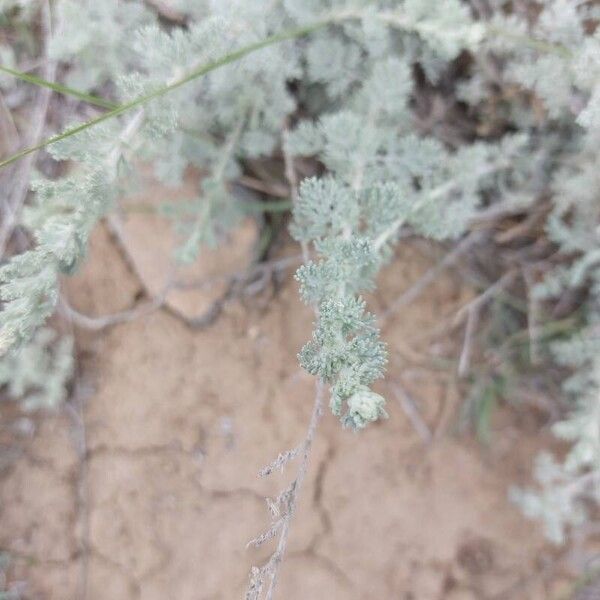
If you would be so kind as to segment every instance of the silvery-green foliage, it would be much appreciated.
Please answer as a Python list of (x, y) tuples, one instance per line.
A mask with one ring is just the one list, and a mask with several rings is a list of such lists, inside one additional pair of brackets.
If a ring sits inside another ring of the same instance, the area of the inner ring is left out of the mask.
[[(600, 503), (600, 363), (598, 359), (600, 346), (597, 342), (594, 354), (589, 354), (586, 360), (581, 360), (581, 368), (585, 370), (585, 386), (579, 381), (577, 386), (576, 407), (566, 419), (555, 424), (552, 429), (556, 436), (571, 443), (570, 449), (563, 463), (558, 462), (550, 455), (546, 453), (539, 455), (536, 465), (535, 474), (540, 488), (524, 490), (515, 488), (511, 490), (511, 496), (522, 508), (526, 515), (543, 521), (547, 535), (553, 541), (559, 544), (565, 541), (569, 528), (581, 526), (589, 517), (589, 508)], [(579, 353), (579, 347), (574, 352)]]
[(382, 403), (377, 403), (367, 418), (349, 402), (350, 398), (362, 393), (366, 403), (374, 398), (366, 387), (382, 374), (386, 359), (385, 347), (379, 339), (373, 316), (365, 311), (365, 302), (356, 295), (362, 289), (371, 287), (373, 277), (382, 258), (381, 251), (374, 246), (374, 238), (359, 234), (359, 224), (367, 213), (360, 210), (356, 193), (345, 185), (332, 179), (326, 180), (309, 179), (303, 182), (295, 212), (294, 236), (302, 242), (313, 241), (322, 259), (302, 266), (297, 273), (303, 300), (318, 307), (318, 319), (312, 340), (305, 345), (300, 354), (300, 362), (307, 371), (332, 385), (331, 407), (334, 414), (341, 416), (344, 401), (348, 401), (348, 412), (341, 418), (344, 424), (359, 428), (385, 414)]
[[(382, 375), (386, 359), (385, 347), (380, 340), (373, 316), (366, 312), (364, 302), (357, 294), (373, 288), (375, 275), (391, 253), (392, 245), (401, 229), (406, 226), (429, 237), (451, 237), (461, 234), (474, 213), (487, 177), (504, 166), (495, 168), (486, 152), (473, 151), (474, 170), (465, 176), (462, 160), (446, 155), (441, 147), (434, 145), (433, 155), (440, 163), (436, 166), (428, 160), (430, 147), (421, 148), (416, 138), (412, 140), (414, 153), (410, 170), (397, 169), (395, 180), (391, 173), (381, 182), (371, 181), (372, 172), (377, 173), (376, 163), (383, 149), (394, 150), (401, 144), (375, 143), (378, 136), (374, 134), (374, 143), (369, 146), (371, 154), (358, 152), (359, 159), (352, 170), (348, 165), (349, 159), (338, 162), (335, 150), (324, 154), (335, 177), (303, 180), (294, 210), (293, 236), (303, 243), (312, 243), (319, 258), (300, 267), (297, 273), (302, 299), (317, 308), (317, 321), (313, 338), (300, 352), (300, 362), (308, 372), (321, 378), (332, 385), (331, 409), (345, 424), (358, 430), (385, 413), (382, 399), (368, 390), (368, 386)], [(301, 128), (302, 144), (319, 130), (310, 131), (305, 124)], [(323, 145), (327, 145), (329, 138), (327, 125), (321, 129)], [(347, 153), (345, 146), (339, 145), (340, 151)], [(342, 416), (344, 402), (348, 411)], [(333, 166), (340, 164), (340, 174)], [(418, 149), (423, 149), (423, 156), (419, 156)], [(416, 186), (415, 181), (420, 181), (420, 190)]]
[(154, 17), (141, 0), (132, 0), (125, 2), (117, 0), (60, 0), (56, 5), (55, 19), (60, 30), (51, 39), (49, 50), (49, 58), (53, 60), (69, 62), (69, 68), (66, 77), (66, 84), (82, 90), (90, 90), (116, 77), (135, 65), (136, 56), (132, 51), (129, 41), (134, 32), (144, 24), (153, 21)]
[[(331, 409), (346, 425), (358, 430), (385, 413), (382, 398), (367, 387), (383, 373), (386, 357), (373, 316), (366, 312), (364, 302), (358, 295), (362, 290), (372, 289), (375, 275), (391, 253), (391, 247), (401, 229), (406, 226), (429, 237), (454, 237), (461, 234), (477, 209), (483, 189), (499, 189), (513, 158), (523, 149), (525, 138), (509, 138), (500, 146), (474, 145), (451, 153), (435, 140), (423, 140), (412, 134), (407, 104), (411, 86), (407, 67), (397, 60), (375, 66), (373, 75), (349, 102), (347, 110), (322, 117), (318, 123), (302, 122), (292, 134), (289, 145), (297, 152), (319, 156), (333, 176), (303, 181), (294, 211), (292, 234), (302, 243), (313, 243), (319, 260), (303, 265), (297, 272), (302, 298), (317, 309), (317, 321), (313, 338), (300, 353), (301, 364), (311, 373), (332, 384)], [(394, 88), (402, 102), (391, 103), (387, 94), (378, 94), (379, 85), (369, 86), (380, 77), (389, 76), (391, 70), (398, 76)]]
[(0, 318), (0, 346), (3, 350), (26, 342), (54, 311), (58, 298), (58, 280), (61, 273), (72, 274), (84, 256), (89, 236), (98, 219), (110, 208), (116, 191), (111, 187), (110, 164), (92, 166), (79, 170), (76, 174), (54, 181), (40, 181), (35, 184), (36, 191), (35, 202), (28, 212), (28, 221), (37, 243), (34, 248), (11, 258), (9, 262), (0, 268), (0, 297), (4, 303)]
[[(80, 163), (65, 179), (36, 183), (36, 196), (25, 217), (39, 245), (0, 269), (0, 278), (4, 283), (0, 293), (5, 305), (0, 317), (3, 348), (24, 341), (50, 315), (56, 303), (58, 274), (72, 272), (83, 257), (92, 226), (113, 206), (127, 162), (152, 160), (160, 178), (175, 185), (186, 168), (193, 165), (207, 173), (197, 199), (191, 198), (179, 220), (180, 208), (171, 210), (184, 234), (180, 257), (194, 259), (202, 243), (214, 243), (242, 215), (242, 207), (231, 198), (226, 184), (239, 173), (239, 160), (270, 154), (278, 142), (283, 122), (296, 107), (287, 82), (302, 77), (303, 56), (308, 55), (307, 44), (322, 43), (317, 36), (306, 41), (284, 42), (227, 65), (167, 95), (146, 103), (143, 109), (82, 132), (50, 147), (55, 158)], [(126, 29), (122, 37), (105, 37), (111, 55), (122, 61), (118, 67), (107, 62), (114, 74), (120, 100), (125, 101), (165, 85), (192, 69), (241, 46), (264, 39), (268, 35), (311, 19), (332, 18), (331, 39), (344, 39), (365, 55), (365, 71), (369, 85), (355, 86), (346, 109), (325, 118), (323, 156), (347, 183), (350, 172), (356, 179), (353, 185), (383, 180), (396, 169), (402, 155), (426, 164), (424, 172), (420, 165), (406, 167), (397, 185), (403, 185), (415, 170), (434, 186), (434, 179), (429, 176), (434, 163), (446, 159), (445, 150), (438, 144), (433, 151), (420, 141), (394, 149), (400, 141), (389, 131), (384, 119), (407, 126), (408, 67), (399, 57), (374, 66), (385, 50), (392, 49), (402, 56), (403, 44), (374, 42), (374, 28), (401, 33), (416, 49), (422, 32), (439, 30), (439, 14), (435, 12), (430, 24), (426, 16), (407, 3), (405, 18), (395, 3), (382, 2), (380, 6), (349, 2), (318, 3), (303, 6), (300, 16), (293, 2), (274, 6), (265, 16), (262, 2), (233, 2), (211, 3), (209, 15), (186, 29), (174, 29), (168, 33), (152, 23), (132, 33)], [(108, 21), (112, 3), (102, 8), (90, 3), (82, 12), (99, 10), (99, 19), (64, 19), (61, 38), (105, 39), (98, 33)], [(344, 144), (344, 130), (360, 142), (345, 174), (342, 165), (348, 150), (337, 152)], [(65, 47), (63, 56), (77, 63), (73, 48)], [(71, 10), (70, 0), (60, 0), (59, 10)], [(384, 81), (392, 75), (398, 79), (390, 91)], [(373, 124), (360, 136), (362, 118)], [(446, 0), (455, 19), (457, 1)], [(463, 10), (463, 31), (472, 26)], [(138, 65), (138, 71), (128, 72), (131, 63)], [(128, 45), (127, 51), (118, 50), (120, 43)]]
[[(360, 293), (373, 287), (378, 270), (391, 256), (394, 241), (405, 227), (434, 238), (458, 238), (480, 206), (503, 198), (526, 205), (542, 194), (553, 201), (546, 234), (569, 260), (548, 274), (534, 292), (538, 301), (558, 297), (572, 287), (586, 292), (584, 331), (551, 347), (558, 362), (574, 371), (564, 387), (575, 403), (572, 415), (554, 429), (573, 445), (564, 465), (542, 458), (536, 468), (544, 492), (514, 492), (529, 515), (544, 518), (551, 538), (562, 540), (568, 527), (582, 523), (585, 500), (598, 500), (600, 378), (598, 374), (600, 279), (600, 220), (598, 150), (600, 139), (600, 35), (589, 24), (600, 15), (592, 3), (569, 0), (547, 0), (527, 20), (502, 0), (487, 2), (497, 11), (489, 23), (473, 21), (468, 5), (458, 0), (287, 0), (267, 4), (262, 0), (177, 0), (170, 8), (192, 18), (185, 27), (172, 24), (167, 32), (145, 2), (59, 0), (54, 3), (59, 30), (51, 45), (51, 57), (68, 64), (67, 83), (87, 90), (108, 83), (120, 102), (133, 99), (170, 83), (199, 66), (274, 33), (326, 19), (329, 25), (300, 40), (281, 42), (219, 69), (139, 108), (49, 147), (55, 158), (76, 164), (65, 178), (34, 181), (34, 198), (22, 216), (37, 245), (0, 267), (0, 350), (21, 345), (25, 356), (35, 356), (35, 332), (55, 309), (60, 275), (72, 273), (85, 256), (89, 235), (96, 222), (112, 209), (139, 161), (151, 163), (158, 180), (175, 187), (190, 167), (204, 173), (195, 196), (161, 207), (182, 237), (177, 258), (192, 262), (205, 244), (215, 245), (244, 213), (244, 206), (230, 193), (230, 184), (242, 173), (245, 161), (272, 155), (278, 149), (285, 124), (294, 123), (286, 150), (293, 156), (314, 156), (329, 174), (302, 182), (294, 211), (293, 236), (314, 249), (314, 259), (297, 272), (303, 298), (316, 308), (315, 332), (299, 356), (304, 368), (331, 385), (331, 407), (345, 425), (358, 429), (385, 415), (384, 400), (369, 387), (383, 372), (387, 353)], [(456, 90), (461, 99), (476, 106), (486, 101), (490, 87), (514, 82), (535, 99), (536, 112), (517, 100), (505, 107), (511, 129), (520, 132), (489, 143), (475, 142), (452, 148), (416, 132), (412, 107), (415, 64), (433, 85), (462, 50), (473, 51), (473, 73)], [(24, 0), (0, 0), (0, 11), (33, 6)], [(12, 64), (8, 51), (1, 49), (3, 64)]]
[[(333, 14), (356, 15), (357, 18), (341, 22), (336, 31), (330, 30), (316, 33), (308, 44), (305, 61), (306, 69), (305, 81), (319, 83), (325, 86), (329, 99), (339, 98), (356, 84), (363, 85), (365, 76), (372, 74), (373, 61), (382, 61), (391, 56), (399, 57), (408, 65), (419, 63), (434, 80), (440, 70), (462, 50), (476, 48), (483, 36), (484, 30), (481, 24), (472, 20), (467, 6), (459, 0), (417, 0), (365, 2), (361, 1), (340, 0), (330, 3)], [(286, 4), (289, 11), (302, 22), (313, 20), (323, 11), (318, 2), (313, 4), (288, 0)], [(388, 92), (391, 97), (394, 91), (394, 78), (386, 80), (392, 89)]]
[[(461, 48), (477, 43), (480, 32), (460, 3), (444, 2), (446, 10), (430, 11), (414, 2), (382, 4), (374, 10), (372, 6), (358, 23), (345, 24), (335, 30), (316, 34), (309, 44), (305, 66), (308, 80), (322, 86), (331, 103), (320, 107), (322, 113), (318, 120), (302, 120), (290, 135), (289, 150), (296, 154), (317, 156), (333, 176), (303, 181), (294, 211), (292, 234), (303, 243), (313, 243), (318, 258), (297, 270), (302, 298), (317, 309), (317, 320), (313, 337), (300, 352), (300, 361), (307, 371), (331, 384), (331, 409), (345, 425), (357, 430), (385, 415), (383, 398), (369, 389), (371, 383), (382, 375), (387, 357), (372, 315), (367, 312), (359, 292), (373, 288), (375, 275), (391, 253), (391, 247), (402, 227), (408, 226), (427, 236), (443, 238), (460, 236), (481, 200), (481, 191), (509, 166), (499, 159), (505, 150), (482, 144), (452, 152), (436, 140), (419, 138), (414, 132), (409, 103), (414, 83), (409, 60), (435, 55), (439, 61), (452, 59)], [(461, 44), (453, 37), (458, 29), (464, 34)], [(467, 159), (473, 168), (464, 170)]]
[(0, 389), (11, 399), (20, 400), (25, 410), (56, 408), (67, 396), (67, 386), (73, 374), (73, 343), (70, 336), (59, 337), (54, 330), (47, 328), (40, 328), (28, 343), (17, 352), (8, 353), (0, 358)]
[(580, 494), (582, 490), (577, 486), (573, 486), (574, 481), (572, 475), (565, 471), (564, 467), (549, 453), (541, 453), (536, 457), (534, 475), (542, 490), (542, 494), (537, 490), (524, 490), (516, 487), (510, 488), (509, 497), (520, 506), (524, 514), (529, 518), (542, 520), (546, 536), (557, 545), (565, 542), (568, 527), (577, 527), (584, 523), (586, 519), (585, 507), (581, 500)]
[[(346, 424), (359, 429), (384, 413), (383, 401), (367, 387), (384, 372), (385, 348), (359, 294), (372, 286), (377, 271), (390, 256), (392, 245), (403, 226), (438, 239), (460, 236), (485, 194), (489, 202), (509, 190), (516, 196), (518, 180), (528, 169), (514, 166), (528, 143), (527, 136), (508, 136), (499, 144), (478, 143), (454, 149), (415, 133), (410, 103), (413, 90), (413, 64), (420, 63), (432, 80), (462, 49), (475, 49), (482, 39), (483, 26), (471, 19), (467, 6), (457, 0), (439, 2), (330, 0), (276, 2), (266, 14), (263, 2), (234, 0), (202, 4), (202, 19), (167, 32), (135, 2), (119, 18), (125, 21), (105, 38), (97, 35), (114, 16), (115, 5), (85, 4), (77, 18), (68, 15), (74, 8), (70, 0), (58, 2), (63, 29), (53, 52), (90, 75), (89, 88), (110, 74), (120, 101), (127, 101), (166, 85), (189, 71), (246, 44), (262, 40), (272, 33), (326, 18), (331, 24), (303, 40), (282, 42), (223, 67), (167, 95), (148, 102), (137, 112), (108, 121), (50, 147), (54, 158), (79, 163), (70, 175), (56, 181), (35, 181), (35, 198), (24, 214), (24, 221), (33, 233), (38, 246), (2, 267), (2, 344), (6, 347), (26, 341), (55, 308), (60, 273), (72, 273), (85, 255), (88, 237), (96, 221), (112, 209), (134, 162), (150, 161), (159, 180), (177, 186), (190, 166), (205, 173), (196, 195), (183, 202), (164, 204), (162, 212), (173, 220), (183, 240), (176, 256), (185, 262), (194, 260), (203, 244), (215, 245), (244, 213), (243, 206), (229, 191), (229, 183), (241, 173), (241, 161), (270, 155), (280, 142), (282, 126), (296, 110), (297, 99), (322, 96), (321, 102), (306, 105), (307, 115), (292, 131), (288, 150), (293, 154), (316, 156), (333, 176), (304, 182), (295, 211), (294, 236), (313, 245), (320, 258), (299, 270), (303, 297), (319, 310), (314, 337), (300, 354), (305, 368), (332, 384), (332, 408)], [(94, 66), (99, 38), (108, 47), (100, 72)]]
[[(280, 137), (281, 126), (288, 114), (296, 108), (286, 83), (299, 75), (297, 52), (291, 44), (285, 43), (273, 48), (269, 48), (218, 70), (169, 97), (166, 105), (177, 113), (179, 127), (170, 131), (161, 145), (149, 144), (143, 150), (142, 157), (154, 161), (157, 178), (168, 184), (178, 186), (186, 169), (190, 167), (201, 169), (206, 176), (196, 198), (190, 198), (185, 207), (165, 205), (165, 213), (173, 218), (183, 240), (177, 255), (187, 261), (196, 259), (202, 244), (214, 245), (243, 215), (242, 207), (228, 190), (228, 183), (240, 175), (239, 159), (266, 156), (273, 151)], [(283, 27), (283, 15), (274, 9), (271, 22), (264, 17), (260, 3), (216, 3), (210, 15), (185, 31), (177, 30), (168, 35), (154, 27), (140, 31), (135, 42), (136, 49), (142, 58), (146, 77), (156, 85), (172, 78), (174, 73), (181, 73), (221, 56), (231, 49), (258, 41)]]
[[(586, 300), (581, 308), (585, 325), (581, 331), (550, 346), (555, 360), (573, 373), (564, 383), (565, 394), (573, 400), (573, 410), (568, 417), (554, 426), (555, 435), (571, 442), (571, 449), (562, 464), (543, 456), (535, 467), (540, 490), (516, 491), (512, 494), (529, 516), (541, 518), (551, 539), (557, 542), (563, 541), (569, 528), (580, 524), (586, 519), (585, 504), (599, 502), (600, 446), (600, 397), (598, 317), (600, 313), (600, 207), (597, 194), (599, 184), (598, 153), (600, 138), (600, 38), (588, 25), (599, 16), (593, 4), (566, 0), (549, 0), (544, 2), (540, 14), (529, 22), (513, 14), (508, 16), (500, 9), (493, 21), (499, 35), (487, 40), (490, 51), (503, 54), (505, 66), (501, 77), (517, 82), (526, 90), (533, 93), (545, 112), (544, 119), (538, 114), (518, 123), (533, 128), (534, 145), (551, 149), (545, 176), (545, 193), (550, 195), (553, 207), (546, 224), (547, 234), (567, 260), (546, 275), (533, 292), (538, 301), (559, 298), (569, 290), (578, 290)], [(474, 103), (482, 100), (479, 94), (470, 98)], [(480, 80), (479, 90), (486, 85)]]

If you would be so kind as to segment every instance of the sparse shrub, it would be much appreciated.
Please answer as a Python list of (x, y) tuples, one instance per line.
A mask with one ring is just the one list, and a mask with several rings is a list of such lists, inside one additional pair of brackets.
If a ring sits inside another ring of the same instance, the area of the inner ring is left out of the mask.
[[(302, 298), (316, 310), (315, 330), (298, 356), (302, 366), (330, 389), (330, 407), (346, 427), (358, 430), (385, 416), (385, 400), (369, 386), (385, 372), (386, 347), (360, 293), (374, 288), (377, 271), (393, 257), (393, 245), (404, 232), (440, 239), (460, 239), (480, 216), (494, 210), (526, 213), (545, 201), (549, 205), (544, 234), (558, 253), (546, 263), (529, 301), (552, 310), (556, 299), (574, 289), (584, 308), (584, 327), (575, 335), (551, 345), (553, 359), (573, 370), (564, 390), (576, 403), (572, 414), (555, 426), (556, 433), (574, 444), (564, 466), (543, 457), (537, 466), (544, 493), (513, 492), (527, 514), (544, 518), (551, 538), (562, 541), (566, 527), (584, 521), (583, 498), (599, 500), (600, 444), (598, 337), (600, 270), (597, 150), (600, 94), (600, 38), (595, 32), (598, 8), (583, 2), (550, 0), (522, 15), (500, 0), (470, 5), (458, 0), (283, 0), (266, 7), (260, 0), (178, 3), (173, 14), (159, 17), (142, 2), (60, 2), (54, 18), (61, 35), (50, 38), (47, 58), (65, 66), (63, 94), (103, 109), (86, 108), (87, 122), (73, 124), (43, 144), (54, 161), (70, 163), (65, 176), (33, 176), (31, 197), (19, 220), (34, 241), (30, 248), (13, 255), (0, 269), (0, 346), (8, 353), (0, 367), (0, 379), (15, 395), (34, 387), (43, 390), (28, 401), (56, 405), (70, 372), (66, 341), (56, 346), (55, 358), (42, 358), (50, 340), (43, 326), (59, 305), (61, 276), (75, 272), (85, 257), (90, 233), (100, 220), (119, 210), (121, 198), (136, 185), (136, 166), (150, 162), (157, 178), (169, 186), (180, 185), (185, 170), (196, 167), (204, 174), (196, 198), (160, 207), (181, 238), (175, 260), (193, 262), (205, 245), (216, 246), (244, 216), (277, 206), (268, 193), (259, 204), (240, 197), (232, 190), (251, 162), (274, 156), (285, 174), (293, 207), (292, 235), (302, 246), (305, 262), (296, 273)], [(321, 407), (320, 386), (306, 442), (276, 460), (273, 469), (301, 456), (298, 478), (273, 504), (274, 526), (255, 543), (281, 536), (278, 549), (266, 565), (253, 572), (248, 599), (272, 592)], [(487, 119), (494, 127), (473, 127), (451, 137), (421, 116), (416, 97), (436, 89), (450, 108), (441, 118), (447, 126), (459, 114), (481, 125)], [(6, 15), (36, 18), (29, 2), (1, 5)], [(299, 181), (294, 162), (308, 156), (319, 174)], [(27, 155), (27, 150), (2, 161), (3, 168)], [(447, 75), (463, 65), (459, 79)]]

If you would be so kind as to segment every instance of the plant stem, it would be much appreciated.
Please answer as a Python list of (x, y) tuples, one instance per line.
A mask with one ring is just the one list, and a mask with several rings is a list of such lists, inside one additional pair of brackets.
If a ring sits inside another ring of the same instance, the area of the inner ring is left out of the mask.
[(4, 73), (26, 82), (31, 83), (40, 87), (45, 87), (63, 95), (72, 96), (93, 105), (108, 109), (114, 109), (118, 107), (118, 104), (111, 101), (52, 81), (4, 66), (0, 65), (0, 72)]
[(290, 499), (289, 508), (282, 526), (277, 548), (270, 561), (272, 566), (271, 579), (266, 596), (266, 600), (272, 600), (278, 579), (279, 567), (281, 563), (286, 549), (291, 521), (294, 514), (299, 493), (307, 471), (310, 453), (319, 421), (322, 411), (324, 384), (319, 377), (316, 382), (316, 388), (315, 399), (306, 437), (302, 447), (302, 458), (294, 484), (293, 494)]
[[(30, 156), (11, 172), (5, 174), (11, 179), (6, 187), (7, 194), (2, 213), (2, 221), (0, 225), (0, 257), (4, 257), (6, 248), (18, 223), (22, 207), (29, 189), (30, 174), (35, 162), (35, 156)], [(43, 134), (50, 102), (51, 89), (39, 89), (30, 117), (31, 128), (27, 138), (28, 143), (35, 144), (40, 140)], [(52, 31), (52, 16), (49, 2), (45, 0), (41, 4), (40, 16), (43, 36), (42, 49), (42, 55), (44, 59), (44, 65), (43, 70), (46, 77), (54, 78), (56, 70), (56, 62), (48, 59), (48, 48)]]

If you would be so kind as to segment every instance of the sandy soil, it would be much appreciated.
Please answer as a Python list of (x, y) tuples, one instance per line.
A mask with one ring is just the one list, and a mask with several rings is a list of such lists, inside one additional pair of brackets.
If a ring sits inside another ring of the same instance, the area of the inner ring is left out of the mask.
[[(295, 355), (311, 332), (311, 312), (298, 301), (296, 285), (290, 277), (266, 307), (230, 302), (213, 327), (194, 331), (164, 309), (100, 334), (80, 334), (85, 377), (92, 390), (85, 401), (82, 427), (67, 412), (39, 420), (36, 435), (22, 445), (22, 455), (2, 471), (0, 494), (0, 547), (13, 556), (12, 578), (27, 581), (27, 598), (46, 600), (212, 600), (242, 598), (250, 566), (264, 560), (272, 548), (246, 549), (246, 544), (269, 524), (264, 496), (276, 494), (292, 476), (296, 465), (266, 480), (256, 477), (260, 468), (303, 439), (313, 400), (314, 382), (299, 369)], [(280, 581), (278, 599), (343, 599), (452, 600), (551, 599), (563, 597), (567, 577), (551, 567), (556, 552), (545, 544), (537, 526), (526, 521), (506, 499), (508, 485), (528, 482), (531, 458), (546, 441), (522, 414), (506, 411), (495, 421), (492, 445), (486, 449), (470, 438), (451, 433), (459, 395), (451, 371), (428, 368), (432, 356), (453, 354), (451, 339), (432, 340), (436, 329), (468, 296), (449, 272), (415, 303), (403, 309), (384, 327), (391, 354), (389, 381), (398, 380), (411, 393), (435, 438), (429, 445), (423, 442), (388, 388), (390, 419), (358, 435), (345, 431), (328, 412), (322, 420)], [(68, 286), (74, 306), (90, 314), (103, 314), (132, 306), (141, 289), (110, 236), (102, 228), (95, 234), (87, 266)], [(381, 289), (371, 303), (380, 311), (432, 264), (416, 245), (406, 245), (381, 277)]]

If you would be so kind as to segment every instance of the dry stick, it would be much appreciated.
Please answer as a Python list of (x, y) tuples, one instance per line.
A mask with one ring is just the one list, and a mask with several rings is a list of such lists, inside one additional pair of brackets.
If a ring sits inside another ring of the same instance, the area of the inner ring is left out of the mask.
[(172, 285), (168, 284), (160, 294), (156, 296), (153, 300), (135, 308), (114, 313), (107, 315), (92, 317), (84, 314), (74, 309), (64, 297), (60, 298), (58, 308), (75, 326), (94, 331), (98, 331), (119, 324), (131, 321), (146, 315), (162, 307), (166, 296)]
[(297, 199), (298, 193), (298, 183), (293, 157), (289, 148), (289, 131), (287, 123), (282, 132), (282, 149), (284, 160), (285, 176), (288, 182), (292, 199), (295, 203)]
[[(16, 169), (16, 173), (12, 176), (12, 191), (4, 201), (5, 202), (3, 219), (0, 225), (0, 259), (4, 256), (8, 242), (16, 225), (29, 188), (30, 173), (37, 155), (35, 152), (28, 155)], [(33, 111), (31, 133), (27, 141), (28, 146), (38, 145), (43, 133), (52, 90), (47, 88), (40, 88)], [(48, 50), (52, 27), (49, 3), (45, 0), (42, 4), (41, 12), (43, 39), (43, 78), (47, 80), (53, 80), (56, 72), (56, 62), (48, 60)]]
[(475, 309), (479, 309), (489, 300), (517, 274), (516, 268), (508, 271), (494, 283), (488, 287), (485, 291), (462, 307), (458, 310), (455, 319), (455, 325), (458, 325), (463, 318), (467, 315), (469, 310)]
[(481, 294), (464, 306), (456, 313), (455, 324), (456, 326), (466, 315), (467, 321), (465, 332), (465, 337), (460, 357), (458, 369), (458, 373), (460, 377), (465, 377), (468, 373), (470, 366), (470, 359), (474, 336), (476, 332), (479, 321), (480, 312), (484, 305), (503, 287), (516, 275), (516, 270), (511, 270), (506, 273), (499, 279)]
[[(130, 249), (121, 219), (114, 213), (110, 213), (104, 218), (111, 233), (117, 241), (128, 264), (152, 301), (146, 306), (113, 315), (108, 315), (99, 319), (88, 318), (84, 315), (72, 314), (77, 320), (78, 325), (94, 329), (101, 329), (122, 322), (127, 321), (158, 308), (168, 308), (169, 312), (189, 327), (203, 327), (211, 324), (221, 311), (223, 304), (234, 292), (235, 284), (241, 282), (256, 273), (266, 272), (270, 269), (279, 269), (286, 268), (299, 260), (299, 256), (285, 257), (271, 263), (261, 263), (249, 271), (237, 272), (217, 278), (207, 278), (199, 282), (190, 283), (178, 282), (171, 277), (160, 294), (156, 296), (150, 286), (146, 281), (133, 254)], [(203, 314), (196, 317), (189, 317), (172, 307), (166, 305), (166, 297), (171, 290), (176, 289), (202, 288), (218, 280), (228, 280), (229, 288), (222, 298), (217, 299)], [(139, 112), (138, 119), (132, 119), (132, 128), (136, 128), (143, 117), (143, 113)], [(308, 253), (302, 257), (307, 260)]]
[(395, 381), (393, 384), (389, 384), (389, 386), (392, 390), (401, 407), (411, 424), (421, 439), (425, 444), (429, 444), (433, 437), (431, 431), (418, 410), (413, 399), (399, 382)]
[(276, 271), (284, 270), (299, 263), (303, 260), (303, 255), (301, 253), (274, 259), (268, 261), (260, 262), (248, 269), (241, 270), (220, 275), (216, 275), (200, 279), (196, 281), (175, 281), (172, 288), (185, 290), (194, 289), (201, 289), (219, 282), (243, 282), (257, 276), (265, 273), (269, 274)]
[(474, 337), (479, 323), (479, 317), (480, 313), (478, 308), (471, 306), (467, 312), (467, 321), (463, 346), (460, 356), (458, 368), (458, 374), (460, 378), (464, 377), (468, 374), (470, 367), (470, 361)]
[(174, 289), (195, 289), (205, 287), (219, 281), (227, 281), (231, 283), (242, 282), (256, 274), (267, 273), (288, 268), (302, 260), (302, 255), (294, 255), (259, 264), (248, 271), (239, 271), (226, 275), (207, 278), (198, 282), (169, 282), (164, 286), (163, 290), (150, 301), (134, 308), (105, 315), (97, 316), (90, 316), (82, 313), (73, 308), (63, 295), (61, 296), (58, 308), (75, 326), (93, 331), (97, 331), (137, 319), (163, 307), (168, 293)]
[[(314, 404), (305, 440), (301, 445), (302, 457), (295, 480), (291, 485), (291, 491), (286, 510), (282, 520), (277, 548), (267, 563), (261, 570), (271, 577), (265, 600), (273, 600), (274, 594), (278, 579), (279, 570), (287, 545), (291, 521), (295, 511), (299, 493), (307, 471), (309, 458), (320, 417), (322, 412), (324, 384), (321, 379), (317, 378)], [(297, 179), (292, 157), (288, 147), (289, 137), (287, 126), (282, 132), (282, 149), (284, 157), (285, 174), (289, 184), (292, 198), (295, 202), (298, 196), (297, 191)], [(303, 242), (302, 247), (303, 262), (309, 261), (309, 252), (307, 244)]]
[(320, 378), (316, 382), (316, 388), (315, 399), (306, 437), (303, 446), (302, 459), (299, 467), (297, 476), (292, 485), (293, 491), (289, 500), (288, 510), (284, 516), (277, 548), (269, 561), (269, 565), (271, 570), (271, 581), (266, 596), (266, 600), (273, 600), (275, 588), (278, 580), (279, 567), (286, 549), (288, 539), (291, 520), (294, 514), (299, 493), (307, 471), (309, 457), (320, 417), (322, 413), (323, 395), (324, 385)]
[[(173, 285), (173, 273), (170, 274), (163, 290), (156, 296), (144, 277), (139, 266), (130, 249), (122, 223), (118, 215), (114, 213), (108, 213), (105, 218), (108, 228), (118, 242), (129, 265), (142, 285), (146, 293), (152, 300), (147, 309), (153, 310), (160, 307), (167, 307), (170, 313), (190, 327), (202, 327), (210, 325), (217, 317), (222, 309), (223, 304), (233, 291), (232, 282), (223, 296), (219, 298), (201, 315), (190, 318), (174, 307), (166, 305), (166, 298)], [(133, 137), (142, 124), (145, 116), (144, 109), (141, 107), (125, 128), (119, 142), (124, 145)], [(217, 168), (221, 171), (225, 169), (228, 158), (238, 137), (242, 127), (242, 120), (238, 125), (226, 147), (222, 158)], [(117, 144), (108, 159), (109, 164), (116, 165), (121, 154), (120, 144)], [(126, 314), (122, 316), (127, 320), (139, 315)]]
[[(296, 204), (298, 197), (298, 181), (296, 171), (294, 165), (294, 161), (293, 156), (289, 148), (289, 130), (287, 124), (286, 124), (282, 132), (282, 151), (284, 159), (284, 168), (285, 176), (288, 182), (291, 196), (293, 204)], [(307, 263), (309, 259), (309, 253), (307, 241), (301, 241), (300, 243), (303, 256), (303, 262)]]
[(524, 203), (516, 203), (513, 201), (500, 201), (486, 208), (480, 210), (474, 214), (469, 223), (472, 226), (476, 226), (483, 222), (490, 221), (496, 221), (501, 218), (519, 214), (529, 211), (529, 206)]
[(0, 139), (5, 146), (6, 147), (0, 146), (0, 150), (4, 151), (8, 150), (10, 152), (14, 151), (19, 145), (19, 134), (9, 109), (6, 104), (3, 94), (0, 91)]
[(412, 302), (419, 297), (428, 286), (432, 284), (443, 271), (450, 266), (461, 256), (481, 240), (483, 236), (482, 232), (474, 231), (468, 235), (436, 265), (428, 271), (412, 286), (395, 300), (381, 316), (379, 321), (382, 326), (399, 308)]
[(155, 295), (150, 286), (146, 281), (142, 274), (139, 266), (131, 251), (124, 231), (123, 224), (117, 214), (113, 213), (108, 213), (105, 218), (106, 224), (110, 232), (118, 244), (124, 256), (127, 263), (144, 289), (147, 295), (152, 298)]
[(522, 270), (523, 278), (526, 284), (528, 300), (528, 312), (527, 319), (529, 339), (530, 343), (529, 348), (530, 361), (532, 365), (539, 365), (541, 361), (540, 336), (540, 303), (535, 297), (533, 291), (535, 284), (530, 268), (524, 267)]
[(275, 182), (269, 183), (253, 177), (247, 176), (241, 176), (235, 181), (243, 186), (275, 197), (284, 198), (289, 198), (290, 194), (290, 190), (285, 186)]

